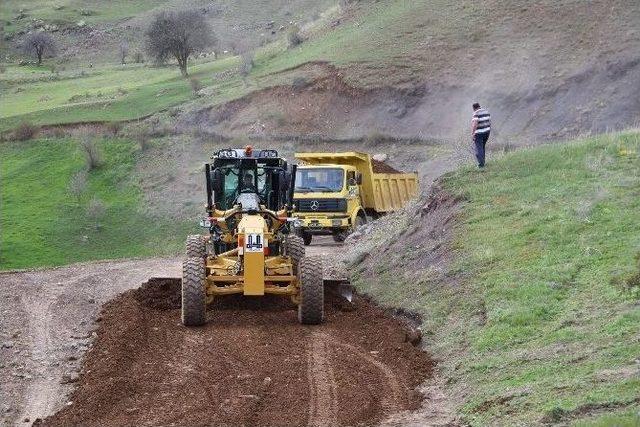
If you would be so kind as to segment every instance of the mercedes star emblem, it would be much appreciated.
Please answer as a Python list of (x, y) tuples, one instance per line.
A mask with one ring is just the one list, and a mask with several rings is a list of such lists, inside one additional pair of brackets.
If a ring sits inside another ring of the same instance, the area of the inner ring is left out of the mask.
[(319, 202), (316, 200), (315, 200), (311, 202), (310, 207), (311, 209), (315, 211), (319, 209)]

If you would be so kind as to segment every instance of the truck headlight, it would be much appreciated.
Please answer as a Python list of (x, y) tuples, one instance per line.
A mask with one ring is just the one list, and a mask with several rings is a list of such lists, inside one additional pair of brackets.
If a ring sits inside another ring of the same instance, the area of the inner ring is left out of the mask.
[(337, 227), (342, 225), (342, 220), (340, 219), (333, 219), (332, 222), (332, 226)]

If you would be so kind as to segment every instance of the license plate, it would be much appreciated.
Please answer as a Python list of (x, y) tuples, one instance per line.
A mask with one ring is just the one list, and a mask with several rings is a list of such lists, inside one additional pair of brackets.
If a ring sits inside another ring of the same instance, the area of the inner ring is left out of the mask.
[(246, 241), (245, 246), (246, 252), (262, 252), (266, 243), (264, 239), (262, 234), (256, 233), (251, 233), (246, 236)]

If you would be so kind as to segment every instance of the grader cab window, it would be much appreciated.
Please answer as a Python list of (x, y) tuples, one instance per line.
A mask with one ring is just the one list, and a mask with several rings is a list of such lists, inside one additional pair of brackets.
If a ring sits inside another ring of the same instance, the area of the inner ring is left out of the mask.
[(216, 203), (219, 209), (231, 209), (234, 205), (239, 195), (245, 193), (256, 193), (260, 199), (261, 203), (271, 206), (273, 181), (270, 170), (255, 164), (249, 165), (237, 165), (221, 166), (218, 168), (222, 181), (222, 194), (216, 194)]

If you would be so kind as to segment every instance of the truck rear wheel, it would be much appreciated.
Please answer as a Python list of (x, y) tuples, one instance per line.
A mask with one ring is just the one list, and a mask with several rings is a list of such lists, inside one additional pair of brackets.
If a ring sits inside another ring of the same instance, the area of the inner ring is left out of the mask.
[(286, 255), (290, 256), (292, 260), (293, 268), (294, 273), (297, 273), (300, 262), (305, 256), (305, 250), (304, 243), (302, 238), (296, 235), (291, 234), (287, 236), (285, 243), (285, 249)]
[(300, 302), (298, 306), (298, 318), (300, 323), (312, 325), (319, 324), (323, 321), (324, 315), (324, 299), (323, 270), (322, 259), (319, 257), (306, 257), (301, 260), (299, 268), (300, 292)]
[(205, 242), (205, 237), (201, 235), (188, 235), (186, 242), (186, 258), (204, 258), (206, 253)]
[(181, 311), (182, 323), (186, 326), (198, 326), (203, 325), (206, 321), (206, 303), (205, 280), (205, 264), (203, 258), (195, 257), (189, 257), (183, 263), (182, 290), (182, 302)]

